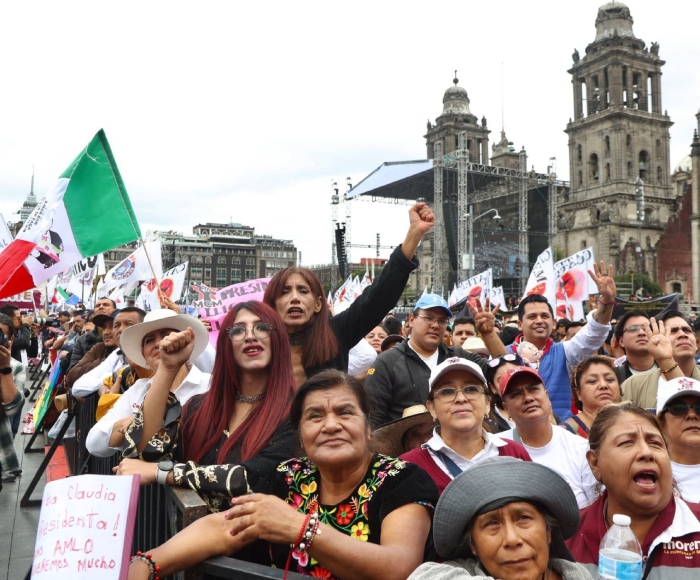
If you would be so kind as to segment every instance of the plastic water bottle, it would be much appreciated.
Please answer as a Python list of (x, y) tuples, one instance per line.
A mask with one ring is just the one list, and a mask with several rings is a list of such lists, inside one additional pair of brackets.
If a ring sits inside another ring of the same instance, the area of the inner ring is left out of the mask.
[(642, 576), (642, 561), (643, 553), (639, 542), (630, 527), (631, 517), (616, 513), (613, 517), (613, 525), (602, 539), (599, 550), (599, 580), (640, 580)]

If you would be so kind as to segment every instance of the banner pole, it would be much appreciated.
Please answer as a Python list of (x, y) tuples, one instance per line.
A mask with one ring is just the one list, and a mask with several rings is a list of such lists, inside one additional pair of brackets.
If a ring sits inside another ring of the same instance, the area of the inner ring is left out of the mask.
[(159, 299), (159, 302), (162, 297), (162, 293), (160, 287), (160, 281), (158, 277), (155, 272), (150, 256), (143, 239), (140, 239), (145, 254), (147, 258), (148, 263), (154, 278), (156, 282), (156, 287)]

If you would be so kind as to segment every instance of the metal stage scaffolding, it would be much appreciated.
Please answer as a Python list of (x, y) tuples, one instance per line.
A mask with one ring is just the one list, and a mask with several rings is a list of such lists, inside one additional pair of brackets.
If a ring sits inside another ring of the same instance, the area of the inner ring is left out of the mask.
[[(436, 218), (433, 246), (433, 288), (448, 287), (446, 276), (450, 266), (444, 250), (447, 244), (443, 203), (447, 197), (456, 198), (457, 220), (457, 249), (459, 256), (457, 275), (460, 281), (467, 279), (469, 224), (467, 217), (469, 204), (476, 206), (511, 196), (517, 196), (517, 231), (514, 227), (507, 232), (518, 234), (519, 290), (524, 291), (533, 259), (530, 255), (530, 236), (535, 235), (546, 236), (549, 245), (553, 244), (557, 231), (557, 197), (569, 188), (569, 183), (556, 179), (555, 159), (551, 157), (547, 174), (527, 170), (527, 157), (524, 149), (519, 153), (519, 169), (474, 163), (469, 160), (466, 133), (459, 133), (457, 150), (445, 155), (442, 141), (434, 143), (435, 159), (384, 163), (345, 194), (348, 201), (359, 199), (392, 202), (423, 199), (430, 203)], [(547, 204), (546, 232), (531, 232), (528, 198), (538, 192)]]

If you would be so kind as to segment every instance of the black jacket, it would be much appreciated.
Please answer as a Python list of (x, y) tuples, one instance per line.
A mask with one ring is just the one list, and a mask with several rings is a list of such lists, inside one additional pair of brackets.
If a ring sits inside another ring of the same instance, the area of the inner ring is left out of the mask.
[[(431, 371), (429, 367), (413, 349), (405, 341), (381, 354), (377, 357), (373, 367), (368, 370), (365, 386), (372, 400), (371, 422), (374, 428), (389, 422), (402, 418), (403, 410), (414, 405), (425, 404), (428, 394), (428, 386)], [(477, 363), (485, 374), (487, 366), (486, 360), (476, 354), (468, 352), (459, 347), (448, 347), (443, 342), (438, 347), (438, 365), (450, 357), (457, 356)]]
[(415, 257), (411, 260), (405, 257), (399, 245), (392, 253), (377, 279), (369, 286), (363, 292), (348, 309), (337, 315), (330, 318), (329, 322), (339, 342), (339, 353), (334, 359), (314, 368), (305, 368), (305, 373), (308, 378), (322, 370), (332, 368), (347, 372), (349, 357), (349, 351), (375, 327), (379, 324), (388, 313), (395, 307), (408, 281), (410, 273), (418, 267), (418, 261)]
[(75, 339), (73, 343), (73, 349), (70, 358), (70, 363), (67, 370), (69, 371), (82, 360), (85, 354), (93, 348), (97, 344), (102, 342), (102, 338), (98, 333), (97, 329), (85, 333)]
[(12, 358), (21, 362), (21, 350), (29, 350), (31, 345), (31, 334), (29, 325), (25, 324), (22, 324), (21, 328), (15, 332), (11, 353)]

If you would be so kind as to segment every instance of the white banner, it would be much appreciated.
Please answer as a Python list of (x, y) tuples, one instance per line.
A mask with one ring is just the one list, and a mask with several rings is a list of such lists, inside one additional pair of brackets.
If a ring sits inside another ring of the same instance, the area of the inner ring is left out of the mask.
[(584, 318), (583, 307), (583, 301), (588, 299), (590, 294), (598, 293), (597, 287), (587, 271), (592, 270), (595, 263), (594, 250), (590, 247), (554, 264), (554, 273), (557, 280), (556, 301), (557, 299), (556, 317), (572, 320), (579, 320)]
[[(181, 299), (186, 279), (187, 270), (189, 262), (185, 262), (174, 267), (165, 272), (159, 282), (160, 293), (174, 302)], [(137, 301), (137, 305), (146, 310), (156, 310), (160, 308), (159, 294), (155, 279), (152, 278), (141, 285), (140, 292)]]
[(504, 293), (502, 285), (497, 287), (492, 287), (491, 292), (490, 302), (492, 310), (495, 305), (500, 305), (500, 309), (503, 310), (506, 308), (506, 302)]
[(554, 309), (556, 309), (556, 280), (554, 272), (553, 254), (550, 246), (546, 250), (539, 255), (531, 271), (523, 298), (531, 294), (543, 295)]
[(2, 252), (9, 244), (13, 239), (8, 227), (2, 214), (0, 214), (0, 252)]
[(92, 292), (95, 278), (100, 275), (105, 273), (105, 267), (103, 253), (80, 261), (71, 267), (71, 273), (72, 275), (67, 287), (68, 291), (84, 300), (88, 299)]
[(147, 251), (156, 276), (159, 280), (163, 274), (162, 268), (161, 245), (159, 240), (145, 241), (146, 250), (141, 246), (121, 262), (107, 272), (105, 276), (103, 284), (105, 290), (110, 290), (125, 284), (130, 284), (145, 280), (150, 280), (154, 273), (151, 269), (146, 253)]
[(468, 297), (471, 302), (478, 297), (482, 305), (485, 303), (485, 298), (491, 296), (492, 282), (492, 271), (489, 267), (489, 269), (459, 284), (456, 289), (451, 293), (449, 304), (451, 306)]

